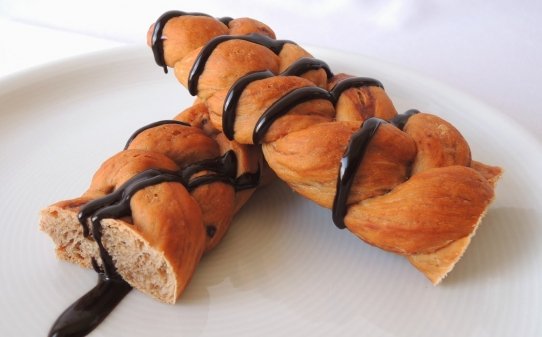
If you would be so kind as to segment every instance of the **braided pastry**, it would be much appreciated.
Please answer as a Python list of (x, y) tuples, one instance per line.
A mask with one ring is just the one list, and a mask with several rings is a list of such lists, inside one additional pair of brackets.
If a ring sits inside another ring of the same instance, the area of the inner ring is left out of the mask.
[[(260, 149), (229, 140), (206, 123), (208, 116), (205, 105), (196, 104), (174, 119), (157, 122), (136, 131), (126, 145), (125, 149), (105, 161), (95, 174), (88, 190), (79, 198), (59, 202), (42, 210), (40, 226), (55, 241), (58, 258), (89, 268), (92, 266), (108, 280), (126, 281), (132, 286), (164, 302), (174, 303), (187, 285), (202, 254), (217, 245), (228, 229), (234, 214), (250, 197), (260, 177)], [(126, 284), (116, 287), (127, 292), (130, 288)]]
[(501, 169), (473, 161), (468, 143), (454, 126), (437, 116), (412, 110), (398, 115), (380, 82), (374, 79), (353, 77), (345, 74), (334, 75), (325, 63), (315, 59), (306, 51), (292, 41), (276, 40), (273, 31), (264, 24), (252, 19), (213, 18), (203, 14), (174, 11), (165, 13), (149, 30), (148, 41), (155, 54), (155, 61), (167, 71), (167, 67), (173, 67), (177, 78), (188, 90), (207, 106), (212, 124), (229, 138), (243, 144), (261, 144), (264, 156), (271, 169), (295, 191), (322, 206), (333, 209), (333, 220), (339, 228), (347, 228), (362, 240), (387, 251), (403, 255), (435, 284), (439, 283), (461, 257), (494, 196), (494, 186), (501, 174)]

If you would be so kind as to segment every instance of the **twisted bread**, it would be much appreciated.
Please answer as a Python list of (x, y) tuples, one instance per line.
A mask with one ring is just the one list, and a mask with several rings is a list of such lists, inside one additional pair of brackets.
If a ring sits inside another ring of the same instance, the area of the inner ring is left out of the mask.
[[(173, 67), (178, 80), (208, 108), (212, 124), (229, 138), (243, 144), (261, 144), (266, 161), (275, 173), (295, 191), (322, 206), (333, 209), (333, 219), (339, 228), (345, 227), (361, 239), (384, 250), (403, 255), (435, 284), (439, 283), (461, 257), (494, 196), (494, 185), (501, 174), (501, 169), (473, 161), (468, 144), (457, 129), (440, 117), (412, 110), (399, 116), (380, 82), (365, 78), (354, 78), (345, 74), (333, 75), (325, 63), (314, 59), (309, 53), (291, 41), (275, 40), (273, 31), (263, 23), (250, 19), (221, 19), (181, 12), (167, 12), (149, 29), (148, 44), (152, 45), (158, 65)], [(205, 29), (199, 29), (198, 20), (205, 20)]]
[(106, 160), (95, 174), (89, 188), (81, 197), (56, 203), (41, 212), (40, 226), (54, 241), (59, 258), (88, 268), (92, 266), (108, 278), (121, 278), (137, 289), (167, 303), (174, 303), (187, 285), (202, 254), (216, 246), (226, 233), (234, 214), (250, 197), (259, 178), (260, 154), (258, 149), (231, 141), (204, 123), (208, 116), (205, 106), (196, 104), (175, 120), (154, 123), (135, 132), (126, 145), (125, 149)]

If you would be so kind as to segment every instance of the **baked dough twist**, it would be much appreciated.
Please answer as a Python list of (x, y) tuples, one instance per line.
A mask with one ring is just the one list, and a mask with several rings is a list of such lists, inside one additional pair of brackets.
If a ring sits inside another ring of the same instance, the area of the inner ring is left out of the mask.
[[(124, 149), (104, 162), (95, 174), (88, 190), (79, 198), (59, 202), (41, 211), (40, 228), (53, 238), (58, 258), (89, 268), (93, 265), (97, 271), (118, 275), (132, 286), (164, 302), (174, 304), (187, 285), (203, 253), (211, 249), (218, 244), (229, 228), (233, 215), (248, 199), (254, 190), (254, 184), (259, 178), (261, 153), (257, 148), (226, 139), (223, 134), (209, 127), (207, 111), (204, 106), (196, 104), (171, 121), (158, 122), (136, 131)], [(159, 178), (152, 183), (146, 183), (145, 179), (140, 179), (147, 187), (136, 188), (130, 183), (145, 175), (150, 179)], [(113, 211), (122, 207), (123, 201), (127, 209), (112, 217)], [(127, 197), (129, 188), (134, 189), (131, 197)], [(108, 200), (121, 192), (119, 199)], [(161, 171), (169, 175), (162, 179)], [(100, 244), (105, 250), (100, 252)]]
[(167, 12), (149, 29), (148, 42), (153, 48), (158, 65), (173, 67), (178, 80), (207, 106), (213, 126), (241, 144), (261, 144), (266, 161), (275, 173), (295, 191), (324, 207), (333, 208), (333, 217), (339, 227), (345, 226), (360, 239), (385, 250), (403, 255), (435, 284), (439, 283), (461, 257), (494, 196), (494, 186), (501, 174), (501, 169), (472, 160), (469, 145), (457, 129), (442, 118), (413, 110), (399, 116), (379, 81), (354, 77), (345, 74), (333, 75), (324, 63), (313, 59), (309, 53), (293, 42), (276, 40), (273, 31), (263, 23), (247, 18), (226, 20), (180, 12)]

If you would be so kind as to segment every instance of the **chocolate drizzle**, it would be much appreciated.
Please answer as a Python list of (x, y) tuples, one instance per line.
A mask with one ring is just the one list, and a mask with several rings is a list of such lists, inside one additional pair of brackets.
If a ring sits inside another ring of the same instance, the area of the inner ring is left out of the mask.
[(390, 122), (392, 124), (401, 130), (403, 130), (410, 117), (414, 115), (419, 113), (420, 111), (416, 109), (410, 109), (405, 112), (394, 117)]
[(151, 46), (154, 56), (156, 64), (163, 67), (165, 73), (169, 72), (168, 71), (164, 56), (163, 39), (163, 31), (165, 26), (170, 19), (177, 17), (189, 15), (190, 16), (205, 16), (210, 17), (208, 14), (192, 12), (190, 13), (181, 11), (173, 10), (163, 13), (157, 20), (154, 25), (152, 37)]
[(370, 141), (375, 134), (381, 124), (387, 122), (381, 119), (373, 117), (366, 120), (360, 129), (354, 133), (350, 139), (349, 143), (341, 160), (339, 170), (339, 174), (337, 180), (337, 186), (332, 209), (332, 219), (336, 226), (341, 229), (345, 228), (344, 218), (347, 210), (347, 199), (350, 191), (357, 171), (360, 165)]
[(223, 18), (219, 18), (218, 20), (227, 26), (229, 26), (229, 23), (233, 20), (235, 20), (231, 17), (221, 17)]
[(379, 81), (375, 79), (366, 77), (350, 77), (352, 78), (347, 78), (339, 82), (332, 88), (331, 92), (333, 96), (337, 100), (343, 92), (347, 90), (352, 88), (367, 87), (379, 87), (384, 89), (383, 84)]
[(267, 131), (278, 118), (288, 113), (291, 109), (299, 104), (315, 99), (325, 99), (335, 105), (339, 99), (341, 94), (348, 89), (356, 87), (375, 86), (383, 88), (383, 85), (375, 79), (363, 77), (352, 77), (339, 82), (331, 91), (327, 91), (319, 87), (314, 86), (295, 89), (274, 102), (260, 117), (256, 123), (253, 133), (253, 143), (257, 144), (261, 142)]
[(247, 74), (236, 81), (229, 90), (225, 99), (223, 109), (222, 120), (223, 134), (230, 140), (234, 140), (234, 128), (237, 106), (241, 95), (245, 88), (252, 82), (274, 76), (272, 72), (267, 69), (266, 71), (254, 72)]
[(302, 87), (293, 90), (285, 95), (275, 102), (261, 115), (256, 124), (253, 133), (253, 144), (259, 144), (263, 139), (268, 130), (275, 121), (280, 117), (286, 114), (291, 109), (301, 103), (317, 99), (324, 99), (329, 101), (333, 101), (332, 94), (326, 90), (319, 87)]
[[(369, 143), (381, 124), (388, 122), (374, 117), (366, 120), (363, 124), (360, 130), (356, 131), (352, 136), (345, 152), (341, 160), (337, 183), (337, 187), (332, 209), (332, 217), (333, 221), (338, 228), (343, 229), (346, 227), (344, 220), (347, 210), (347, 199), (353, 183), (355, 175), (364, 156)], [(401, 130), (412, 116), (420, 112), (416, 109), (411, 109), (393, 118), (390, 123)]]
[(211, 238), (216, 234), (216, 226), (212, 225), (207, 225), (206, 228), (206, 232), (208, 237)]
[[(236, 176), (238, 167), (237, 166), (238, 162), (235, 153), (231, 150), (220, 157), (202, 161), (191, 165), (184, 169), (181, 174), (188, 190), (192, 190), (204, 184), (208, 184), (217, 181), (221, 181), (231, 185), (238, 191), (254, 188), (259, 184), (260, 169), (254, 173), (247, 172), (237, 177)], [(192, 176), (201, 171), (211, 171), (215, 173), (200, 176), (192, 179)]]
[(218, 36), (209, 41), (201, 50), (195, 60), (189, 73), (187, 86), (190, 94), (194, 96), (197, 92), (199, 78), (203, 72), (206, 63), (208, 59), (217, 46), (224, 42), (232, 40), (242, 40), (261, 45), (269, 49), (273, 52), (278, 55), (286, 43), (296, 44), (294, 42), (286, 40), (275, 40), (266, 36), (258, 34), (251, 34), (247, 35), (224, 35)]
[(123, 279), (107, 279), (103, 274), (99, 274), (98, 282), (96, 286), (80, 298), (65, 310), (58, 318), (53, 325), (48, 335), (50, 337), (71, 337), (84, 336), (88, 334), (98, 326), (125, 296), (129, 293), (132, 288)]
[(309, 57), (302, 57), (290, 65), (286, 70), (281, 73), (281, 75), (286, 76), (300, 76), (309, 71), (314, 70), (323, 69), (326, 73), (328, 79), (334, 76), (329, 67), (324, 61), (317, 59)]

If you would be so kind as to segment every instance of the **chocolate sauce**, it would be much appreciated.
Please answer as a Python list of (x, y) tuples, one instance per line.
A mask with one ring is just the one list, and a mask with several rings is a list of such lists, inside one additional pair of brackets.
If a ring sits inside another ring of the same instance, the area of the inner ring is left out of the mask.
[[(374, 117), (366, 120), (360, 129), (352, 135), (344, 155), (341, 160), (336, 192), (334, 199), (332, 211), (332, 217), (335, 224), (338, 228), (342, 229), (346, 227), (344, 220), (347, 210), (347, 199), (357, 171), (366, 151), (368, 145), (370, 141), (375, 134), (379, 126), (387, 121)], [(393, 118), (390, 123), (402, 130), (410, 117), (420, 112), (415, 109), (411, 109)]]
[(206, 228), (206, 233), (209, 238), (213, 238), (216, 233), (216, 226), (212, 225), (207, 225)]
[(414, 115), (419, 113), (420, 111), (416, 109), (410, 109), (403, 113), (404, 114), (399, 114), (393, 118), (390, 122), (392, 124), (401, 130), (403, 130), (410, 117)]
[[(339, 174), (337, 181), (337, 187), (332, 209), (332, 217), (333, 221), (338, 228), (343, 229), (346, 227), (344, 220), (347, 210), (347, 199), (353, 183), (356, 173), (363, 158), (369, 143), (381, 124), (387, 123), (387, 121), (374, 117), (366, 120), (363, 124), (360, 130), (356, 131), (352, 136), (345, 152), (341, 160)], [(392, 119), (390, 123), (402, 130), (410, 117), (420, 112), (415, 109), (410, 109), (402, 114), (398, 115)]]
[(125, 296), (129, 293), (132, 288), (123, 279), (107, 279), (103, 274), (99, 274), (98, 284), (92, 289), (66, 309), (58, 318), (53, 325), (48, 335), (50, 337), (74, 337), (85, 336), (97, 327)]
[[(254, 173), (247, 172), (237, 177), (237, 158), (234, 152), (230, 150), (220, 157), (203, 161), (189, 166), (183, 170), (182, 175), (186, 183), (188, 189), (192, 190), (199, 186), (217, 181), (221, 181), (232, 185), (236, 191), (244, 190), (254, 188), (259, 184), (260, 169)], [(196, 173), (209, 170), (215, 172), (213, 174), (201, 176), (191, 180), (191, 177)]]
[(185, 169), (180, 172), (187, 189), (192, 190), (201, 185), (203, 185), (197, 181), (206, 176), (201, 176), (191, 180), (192, 176), (201, 171), (212, 171), (217, 173), (215, 175), (209, 176), (215, 179), (222, 179), (218, 177), (228, 178), (230, 182), (234, 185), (234, 181), (237, 170), (237, 162), (235, 154), (233, 151), (228, 151), (221, 157), (204, 160), (186, 167)]
[(258, 185), (261, 174), (259, 166), (258, 169), (255, 173), (247, 172), (245, 173), (236, 178), (234, 186), (237, 192), (238, 191), (245, 190), (254, 188)]
[(366, 77), (352, 77), (342, 80), (335, 85), (330, 92), (331, 92), (333, 96), (337, 100), (343, 92), (347, 90), (352, 88), (367, 87), (379, 87), (385, 89), (381, 82), (375, 79)]
[(201, 50), (195, 60), (190, 71), (188, 79), (188, 89), (190, 94), (194, 96), (197, 94), (198, 88), (197, 90), (199, 78), (203, 72), (206, 63), (208, 59), (217, 46), (224, 42), (232, 40), (242, 40), (261, 45), (269, 49), (273, 52), (278, 55), (286, 43), (296, 44), (294, 42), (286, 40), (275, 40), (266, 36), (254, 33), (255, 34), (243, 35), (224, 35), (218, 36), (209, 41)]
[(230, 17), (221, 17), (223, 18), (218, 18), (218, 20), (227, 26), (229, 26), (229, 23), (234, 19)]
[(261, 115), (256, 124), (253, 133), (253, 143), (258, 144), (262, 141), (266, 133), (273, 123), (280, 117), (284, 115), (292, 108), (304, 102), (317, 99), (324, 99), (330, 101), (334, 101), (331, 93), (326, 90), (319, 87), (302, 87), (293, 90), (285, 95), (275, 102)]
[(300, 76), (311, 70), (323, 69), (326, 73), (328, 79), (334, 76), (329, 67), (324, 61), (317, 59), (309, 57), (302, 57), (290, 65), (286, 70), (281, 73), (281, 75), (286, 76)]
[(149, 129), (159, 126), (169, 124), (176, 124), (186, 126), (190, 126), (190, 124), (181, 121), (173, 120), (161, 120), (163, 121), (159, 121), (151, 123), (136, 130), (129, 138), (125, 145), (124, 150), (126, 150), (134, 139), (141, 133)]
[(162, 36), (164, 27), (170, 19), (177, 17), (189, 15), (190, 16), (205, 16), (209, 17), (208, 14), (192, 12), (192, 13), (185, 12), (181, 11), (173, 10), (164, 13), (159, 17), (155, 23), (153, 31), (151, 45), (155, 60), (156, 64), (163, 67), (165, 73), (169, 72), (164, 58), (163, 38)]
[(252, 82), (274, 76), (272, 72), (268, 70), (264, 71), (254, 72), (247, 74), (236, 81), (229, 90), (225, 99), (223, 109), (222, 120), (223, 134), (230, 140), (234, 140), (234, 127), (238, 102), (243, 91)]
[(299, 104), (315, 99), (325, 99), (335, 105), (343, 92), (348, 89), (357, 87), (374, 86), (383, 88), (382, 84), (377, 80), (371, 78), (361, 77), (354, 77), (343, 80), (335, 85), (331, 91), (327, 91), (319, 87), (314, 86), (295, 89), (274, 102), (260, 117), (256, 123), (253, 133), (253, 143), (258, 144), (262, 141), (265, 134), (274, 122), (280, 117), (288, 113), (291, 109)]
[(347, 210), (347, 199), (353, 183), (356, 173), (363, 158), (369, 143), (372, 138), (381, 124), (387, 122), (378, 118), (373, 117), (364, 121), (362, 127), (352, 135), (340, 163), (339, 174), (337, 180), (337, 185), (332, 210), (332, 219), (336, 226), (341, 229), (345, 228), (344, 218)]

